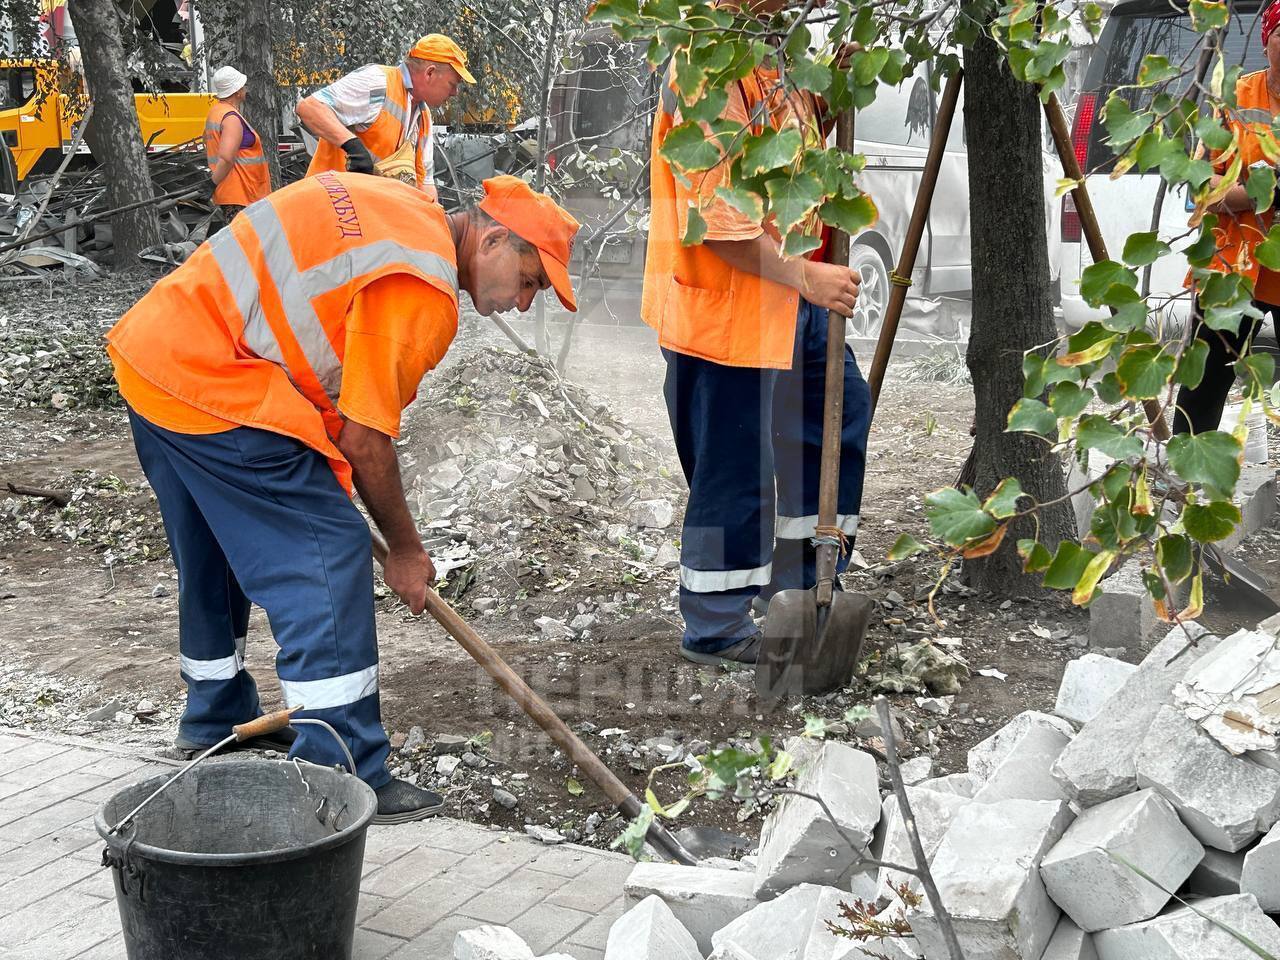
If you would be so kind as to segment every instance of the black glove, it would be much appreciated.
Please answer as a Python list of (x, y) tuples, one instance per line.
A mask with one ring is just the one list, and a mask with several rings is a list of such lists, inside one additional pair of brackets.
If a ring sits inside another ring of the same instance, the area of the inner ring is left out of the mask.
[(190, 192), (194, 194), (193, 199), (206, 203), (212, 204), (216, 186), (213, 182), (210, 174), (206, 173), (198, 181), (189, 188)]
[(370, 174), (375, 172), (375, 160), (367, 148), (358, 137), (354, 137), (342, 144), (342, 149), (347, 155), (347, 170), (351, 172)]

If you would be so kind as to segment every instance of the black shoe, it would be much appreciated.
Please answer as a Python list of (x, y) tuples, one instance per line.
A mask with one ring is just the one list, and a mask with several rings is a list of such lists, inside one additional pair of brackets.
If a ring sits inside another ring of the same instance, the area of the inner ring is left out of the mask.
[(682, 645), (679, 651), (682, 657), (694, 663), (716, 666), (749, 666), (755, 664), (763, 641), (763, 633), (757, 633), (720, 650), (713, 652), (702, 652), (694, 651)]
[(373, 819), (373, 824), (401, 824), (428, 818), (440, 813), (444, 806), (444, 799), (439, 795), (399, 779), (393, 779), (375, 791), (378, 803), (377, 812)]
[[(292, 747), (297, 735), (294, 729), (286, 727), (278, 731), (251, 738), (244, 741), (227, 744), (219, 753), (227, 753), (250, 750), (264, 750), (287, 754)], [(158, 752), (159, 756), (164, 759), (186, 761), (196, 758), (213, 744), (197, 744), (179, 735), (175, 740), (173, 745)]]

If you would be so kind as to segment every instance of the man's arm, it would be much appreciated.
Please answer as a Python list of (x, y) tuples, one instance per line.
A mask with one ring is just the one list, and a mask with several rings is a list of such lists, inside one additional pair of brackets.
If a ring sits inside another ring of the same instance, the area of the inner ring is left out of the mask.
[(352, 467), (354, 484), (375, 523), (386, 539), (389, 551), (384, 568), (384, 581), (417, 616), (425, 608), (426, 588), (435, 581), (435, 569), (421, 541), (404, 496), (398, 460), (390, 436), (349, 419), (344, 426), (337, 445)]
[(788, 286), (798, 291), (809, 302), (847, 317), (852, 315), (860, 282), (858, 272), (845, 265), (823, 263), (797, 258), (783, 258), (777, 241), (767, 233), (762, 233), (752, 240), (704, 240), (704, 246), (733, 268)]
[(340, 147), (354, 136), (351, 130), (341, 122), (333, 109), (312, 95), (299, 102), (296, 109), (297, 116), (311, 134), (330, 143), (335, 146)]

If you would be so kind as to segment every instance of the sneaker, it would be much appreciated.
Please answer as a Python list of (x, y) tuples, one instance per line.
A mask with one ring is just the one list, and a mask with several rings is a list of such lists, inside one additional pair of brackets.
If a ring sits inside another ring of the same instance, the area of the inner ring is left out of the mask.
[(756, 664), (763, 639), (763, 633), (758, 632), (716, 652), (700, 652), (692, 650), (682, 645), (679, 651), (682, 657), (694, 663), (715, 666), (748, 666)]
[(377, 810), (372, 822), (376, 824), (402, 824), (432, 817), (443, 810), (444, 802), (442, 796), (399, 779), (393, 779), (375, 791), (378, 803)]
[[(233, 742), (223, 747), (219, 754), (250, 750), (274, 751), (285, 755), (289, 752), (297, 736), (296, 730), (287, 727), (278, 731), (251, 738), (242, 742)], [(193, 759), (209, 748), (213, 744), (197, 744), (179, 735), (171, 747), (159, 751), (157, 755), (164, 759), (187, 761)]]

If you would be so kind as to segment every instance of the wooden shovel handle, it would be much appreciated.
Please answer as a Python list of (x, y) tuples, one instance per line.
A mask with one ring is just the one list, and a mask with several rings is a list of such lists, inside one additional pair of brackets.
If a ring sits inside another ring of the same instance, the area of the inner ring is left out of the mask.
[(264, 715), (246, 723), (233, 726), (232, 731), (235, 735), (237, 742), (243, 742), (248, 739), (277, 732), (289, 726), (292, 715), (302, 709), (302, 704), (294, 707), (273, 712)]

